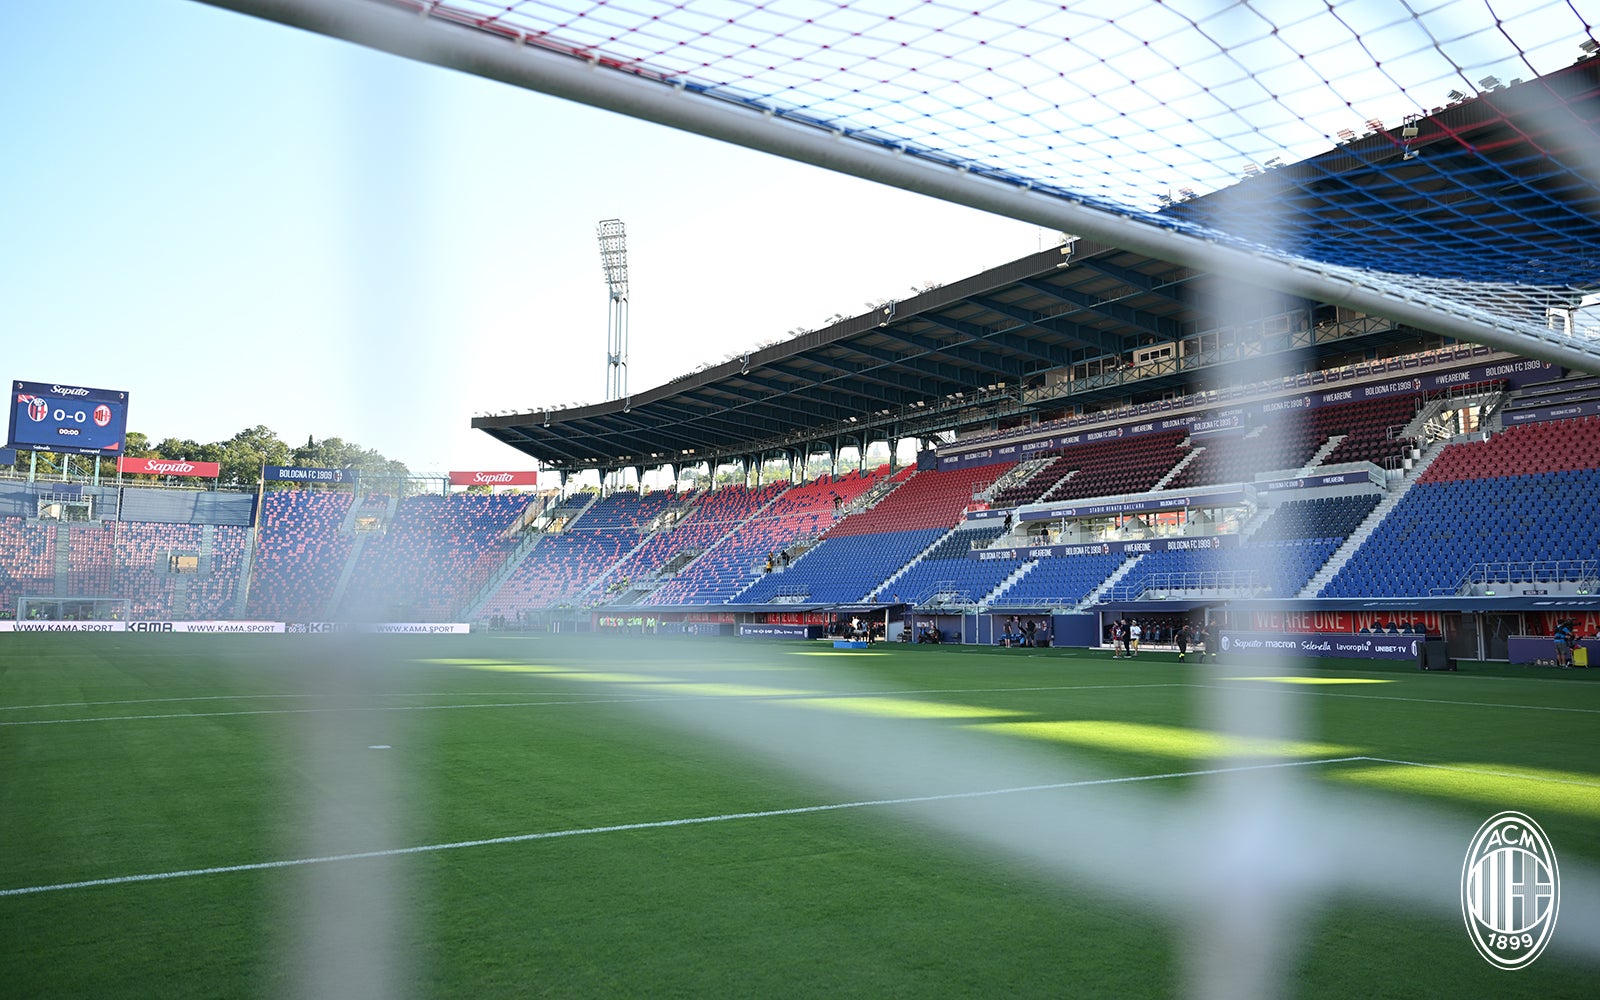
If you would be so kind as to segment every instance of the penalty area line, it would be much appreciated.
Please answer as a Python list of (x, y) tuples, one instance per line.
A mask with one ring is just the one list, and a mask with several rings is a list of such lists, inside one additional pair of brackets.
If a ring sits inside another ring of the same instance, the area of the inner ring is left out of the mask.
[(1374, 760), (1361, 756), (1265, 763), (1156, 774), (1082, 780), (962, 792), (857, 801), (562, 830), (313, 857), (120, 876), (34, 886), (0, 889), (0, 898), (68, 890), (244, 872), (272, 870), (349, 861), (375, 859), (573, 837), (810, 814), (844, 810), (966, 800), (1014, 794), (1176, 779), (1265, 770), (1303, 767)]

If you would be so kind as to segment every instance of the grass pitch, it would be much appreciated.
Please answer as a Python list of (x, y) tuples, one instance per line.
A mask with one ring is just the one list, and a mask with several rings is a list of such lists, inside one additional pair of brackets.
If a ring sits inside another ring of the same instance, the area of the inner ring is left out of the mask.
[[(1005, 781), (933, 768), (865, 801), (845, 775), (804, 759), (807, 739), (829, 743), (841, 718), (878, 720), (888, 755), (901, 735), (962, 738), (1097, 777), (1096, 792), (1170, 809), (1178, 825), (1214, 767), (1296, 763), (1295, 779), (1335, 793), (1355, 789), (1398, 811), (1420, 806), (1460, 834), (1434, 846), (1457, 867), (1478, 824), (1505, 808), (1533, 815), (1572, 868), (1600, 862), (1600, 676), (1466, 664), (1457, 676), (1347, 662), (1304, 663), (1302, 683), (1265, 682), (1249, 663), (1180, 664), (1164, 653), (1116, 663), (1101, 653), (888, 646), (844, 655), (816, 643), (503, 637), (84, 636), (5, 635), (0, 655), (0, 984), (16, 997), (1039, 996), (1167, 997), (1188, 992), (1187, 932), (1167, 913), (1117, 891), (1117, 875), (1076, 879), (929, 825), (902, 800), (966, 794), (926, 805), (981, 821)], [(1430, 910), (1339, 892), (1313, 900), (1280, 988), (1302, 997), (1590, 996), (1597, 969), (1553, 948), (1522, 973), (1496, 971), (1471, 949), (1451, 881)], [(1206, 725), (1208, 701), (1228, 689), (1278, 691), (1302, 721), (1294, 739), (1240, 744)], [(794, 726), (765, 748), (720, 732), (779, 702), (793, 707)], [(1091, 813), (1060, 829), (1063, 846), (1095, 821)], [(1053, 796), (1070, 809), (1076, 788), (1007, 795)], [(1555, 935), (1595, 935), (1569, 921)]]

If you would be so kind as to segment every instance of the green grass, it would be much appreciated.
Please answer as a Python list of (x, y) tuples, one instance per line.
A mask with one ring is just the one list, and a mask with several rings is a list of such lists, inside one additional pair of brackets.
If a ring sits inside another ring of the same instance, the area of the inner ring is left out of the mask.
[[(1565, 866), (1600, 862), (1600, 673), (1535, 671), (1472, 663), (1456, 675), (1346, 661), (1300, 664), (1314, 678), (1365, 683), (1287, 685), (1235, 680), (1264, 672), (1250, 663), (1179, 664), (1163, 653), (1124, 663), (1086, 652), (890, 647), (837, 656), (820, 644), (473, 636), (351, 641), (330, 637), (71, 636), (14, 634), (0, 648), (0, 890), (471, 840), (810, 807), (860, 800), (857, 776), (797, 767), (810, 734), (833, 750), (867, 721), (890, 742), (906, 734), (1031, 755), (1043, 767), (1107, 777), (1182, 773), (1215, 766), (1218, 751), (1245, 752), (1250, 762), (1354, 756), (1389, 759), (1294, 768), (1295, 779), (1411, 811), (1420, 806), (1461, 834), (1436, 846), (1456, 870), (1476, 826), (1502, 808), (1526, 811), (1543, 825)], [(330, 959), (329, 993), (430, 997), (795, 996), (1182, 996), (1186, 941), (1168, 914), (1118, 895), (1115, 876), (1083, 883), (921, 825), (907, 807), (886, 805), (576, 835), (377, 858), (0, 896), (0, 980), (8, 997), (249, 997), (303, 992), (313, 958)], [(1314, 903), (1282, 988), (1303, 997), (1589, 996), (1597, 970), (1553, 949), (1522, 973), (1498, 972), (1478, 957), (1450, 909), (1458, 887), (1440, 884), (1444, 909), (1418, 910), (1340, 892)], [(1221, 691), (1266, 688), (1302, 716), (1295, 746), (1225, 745), (1201, 721)], [(373, 890), (393, 925), (384, 981), (358, 963), (370, 924), (354, 902)], [(1099, 793), (1181, 810), (1194, 802), (1202, 778), (1101, 786)], [(793, 719), (782, 755), (721, 739), (714, 730), (756, 718)], [(914, 776), (882, 798), (979, 789), (982, 776), (932, 773)], [(992, 798), (934, 806), (983, 814)], [(318, 907), (318, 885), (349, 890)], [(879, 697), (816, 697), (847, 688)], [(1556, 937), (1595, 931), (1561, 922)]]

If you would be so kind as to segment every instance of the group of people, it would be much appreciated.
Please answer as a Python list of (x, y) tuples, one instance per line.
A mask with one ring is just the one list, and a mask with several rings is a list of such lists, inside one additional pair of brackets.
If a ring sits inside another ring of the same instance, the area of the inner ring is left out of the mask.
[(1008, 647), (1040, 648), (1049, 646), (1049, 629), (1047, 623), (1031, 619), (1023, 620), (1018, 616), (1012, 615), (1004, 622), (1000, 645)]
[(837, 618), (827, 624), (828, 635), (835, 638), (852, 639), (863, 639), (869, 642), (882, 641), (885, 637), (885, 624), (882, 620), (864, 619), (859, 616), (852, 616), (848, 618)]
[[(1215, 661), (1217, 654), (1217, 643), (1215, 633), (1203, 623), (1183, 622), (1169, 637), (1177, 649), (1179, 661), (1186, 661), (1191, 647), (1195, 651), (1197, 659), (1203, 660), (1208, 656)], [(1136, 618), (1114, 620), (1109, 627), (1109, 636), (1114, 659), (1133, 658), (1138, 655), (1145, 633), (1144, 628)]]
[(773, 572), (775, 568), (781, 567), (782, 569), (787, 570), (790, 563), (790, 556), (786, 549), (776, 554), (769, 552), (766, 559), (765, 572), (769, 574)]

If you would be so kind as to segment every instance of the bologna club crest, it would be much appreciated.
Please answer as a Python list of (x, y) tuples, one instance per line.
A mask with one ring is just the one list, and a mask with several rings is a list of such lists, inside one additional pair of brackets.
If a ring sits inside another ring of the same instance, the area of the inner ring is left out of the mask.
[(49, 404), (45, 399), (35, 396), (27, 398), (28, 406), (27, 411), (29, 418), (36, 422), (44, 422), (49, 416)]

